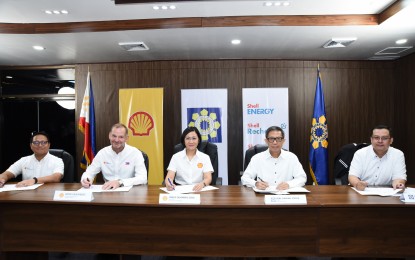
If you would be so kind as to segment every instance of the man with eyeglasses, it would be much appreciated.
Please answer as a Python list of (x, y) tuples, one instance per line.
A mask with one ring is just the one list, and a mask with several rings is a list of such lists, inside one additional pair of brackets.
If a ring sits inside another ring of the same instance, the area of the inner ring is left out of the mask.
[(368, 186), (391, 186), (395, 189), (400, 189), (405, 187), (406, 180), (407, 178), (405, 160), (403, 152), (390, 146), (393, 142), (392, 130), (387, 125), (378, 125), (372, 130), (371, 141), (371, 145), (368, 146), (356, 151), (350, 166), (349, 175), (348, 179), (350, 184), (358, 190), (363, 190)]
[(102, 172), (105, 182), (101, 189), (108, 190), (124, 186), (130, 186), (143, 184), (147, 184), (147, 171), (144, 162), (144, 157), (140, 150), (127, 144), (128, 138), (128, 129), (124, 124), (118, 123), (113, 125), (109, 134), (110, 146), (105, 147), (99, 151), (91, 163), (81, 177), (81, 183), (84, 188), (89, 188), (92, 184), (95, 177), (99, 172)]
[(9, 167), (6, 171), (0, 174), (0, 188), (9, 180), (16, 177), (22, 173), (22, 180), (16, 184), (16, 187), (21, 187), (30, 186), (39, 183), (45, 183), (60, 182), (63, 176), (64, 170), (64, 164), (61, 158), (59, 158), (49, 153), (50, 144), (49, 135), (45, 132), (42, 131), (38, 132), (32, 132), (30, 140), (30, 147), (34, 154), (20, 159)]
[(280, 127), (272, 126), (266, 130), (266, 136), (265, 141), (268, 145), (268, 149), (265, 151), (257, 154), (252, 157), (250, 162), (241, 178), (242, 184), (259, 189), (264, 190), (271, 186), (276, 187), (276, 190), (285, 190), (290, 188), (304, 186), (306, 182), (307, 178), (306, 174), (296, 155), (288, 151), (282, 149), (285, 139), (284, 131)]

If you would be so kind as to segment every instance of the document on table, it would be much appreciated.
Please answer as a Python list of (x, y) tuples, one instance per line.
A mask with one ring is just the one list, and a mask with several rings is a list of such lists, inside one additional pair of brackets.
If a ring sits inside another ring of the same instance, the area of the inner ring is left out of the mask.
[(16, 187), (16, 184), (5, 184), (1, 189), (0, 187), (0, 192), (5, 191), (17, 191), (28, 190), (32, 190), (36, 189), (42, 185), (44, 184), (42, 183), (40, 184), (35, 184), (30, 186), (20, 187)]
[[(168, 193), (173, 194), (181, 194), (192, 193), (196, 191), (193, 191), (193, 187), (196, 185), (177, 185), (176, 187), (175, 185), (175, 190), (169, 191), (166, 187), (160, 188), (162, 190)], [(219, 189), (219, 188), (212, 186), (206, 186), (200, 191), (207, 191), (212, 190)]]
[(357, 192), (362, 195), (369, 195), (388, 196), (393, 196), (399, 192), (403, 190), (401, 189), (397, 189), (382, 187), (366, 187), (365, 190), (361, 191), (353, 187), (350, 187)]
[(253, 187), (253, 190), (258, 193), (269, 193), (281, 195), (285, 194), (296, 193), (306, 193), (311, 192), (303, 187), (295, 187), (284, 190), (277, 190), (276, 186), (270, 186), (263, 190), (258, 189), (255, 187)]
[(100, 192), (126, 192), (130, 191), (130, 189), (134, 186), (121, 187), (114, 189), (104, 190), (102, 189), (103, 185), (91, 185), (91, 187), (89, 188), (85, 188), (83, 187), (77, 191), (83, 191)]

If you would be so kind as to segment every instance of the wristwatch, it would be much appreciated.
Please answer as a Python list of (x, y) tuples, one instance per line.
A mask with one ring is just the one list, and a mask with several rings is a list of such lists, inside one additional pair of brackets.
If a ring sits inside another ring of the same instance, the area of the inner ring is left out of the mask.
[(119, 187), (123, 187), (124, 185), (123, 181), (120, 179), (119, 181), (118, 179)]

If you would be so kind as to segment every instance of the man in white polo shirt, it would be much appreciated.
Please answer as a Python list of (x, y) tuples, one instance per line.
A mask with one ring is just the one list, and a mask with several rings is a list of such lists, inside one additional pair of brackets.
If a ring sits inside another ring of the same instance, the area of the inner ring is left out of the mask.
[(279, 127), (275, 126), (271, 126), (266, 131), (266, 136), (265, 141), (268, 145), (268, 149), (265, 151), (257, 154), (252, 157), (250, 162), (241, 178), (242, 184), (245, 185), (263, 190), (271, 186), (276, 186), (276, 190), (284, 190), (289, 188), (298, 187), (305, 185), (307, 177), (296, 155), (288, 151), (283, 150), (282, 147), (285, 141), (285, 135), (283, 130)]
[(43, 183), (60, 182), (63, 176), (64, 170), (64, 165), (62, 159), (50, 154), (49, 155), (50, 142), (48, 134), (42, 131), (40, 132), (33, 132), (30, 139), (30, 147), (34, 154), (29, 156), (23, 157), (13, 164), (4, 172), (0, 176), (0, 188), (9, 180), (18, 176), (18, 175), (22, 174), (22, 181), (17, 183), (15, 187), (21, 187), (30, 186), (39, 183)]
[(144, 158), (141, 151), (134, 147), (130, 146), (125, 142), (128, 140), (128, 128), (119, 122), (118, 124), (113, 125), (109, 134), (110, 146), (105, 147), (99, 151), (91, 163), (81, 177), (81, 183), (83, 187), (87, 188), (91, 186), (96, 175), (100, 172), (102, 172), (105, 182), (102, 188), (106, 190), (113, 189), (123, 186), (130, 186), (143, 184), (147, 184), (147, 171), (144, 162)]
[(349, 183), (358, 190), (363, 190), (368, 186), (391, 186), (395, 189), (400, 188), (404, 188), (407, 178), (405, 160), (403, 152), (390, 146), (393, 142), (392, 130), (387, 125), (378, 125), (372, 130), (371, 141), (371, 145), (356, 151), (350, 166), (349, 175)]

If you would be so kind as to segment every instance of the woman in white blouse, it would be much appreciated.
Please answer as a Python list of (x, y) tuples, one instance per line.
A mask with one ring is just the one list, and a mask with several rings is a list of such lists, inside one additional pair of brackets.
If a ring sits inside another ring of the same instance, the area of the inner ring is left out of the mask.
[(201, 135), (196, 127), (188, 127), (183, 132), (181, 136), (181, 143), (185, 148), (172, 156), (170, 163), (167, 169), (167, 174), (165, 180), (165, 185), (168, 190), (174, 190), (176, 184), (179, 185), (194, 185), (193, 190), (195, 191), (199, 191), (204, 187), (210, 184), (212, 180), (212, 175), (213, 169), (210, 158), (207, 154), (200, 152), (197, 148), (201, 140)]

